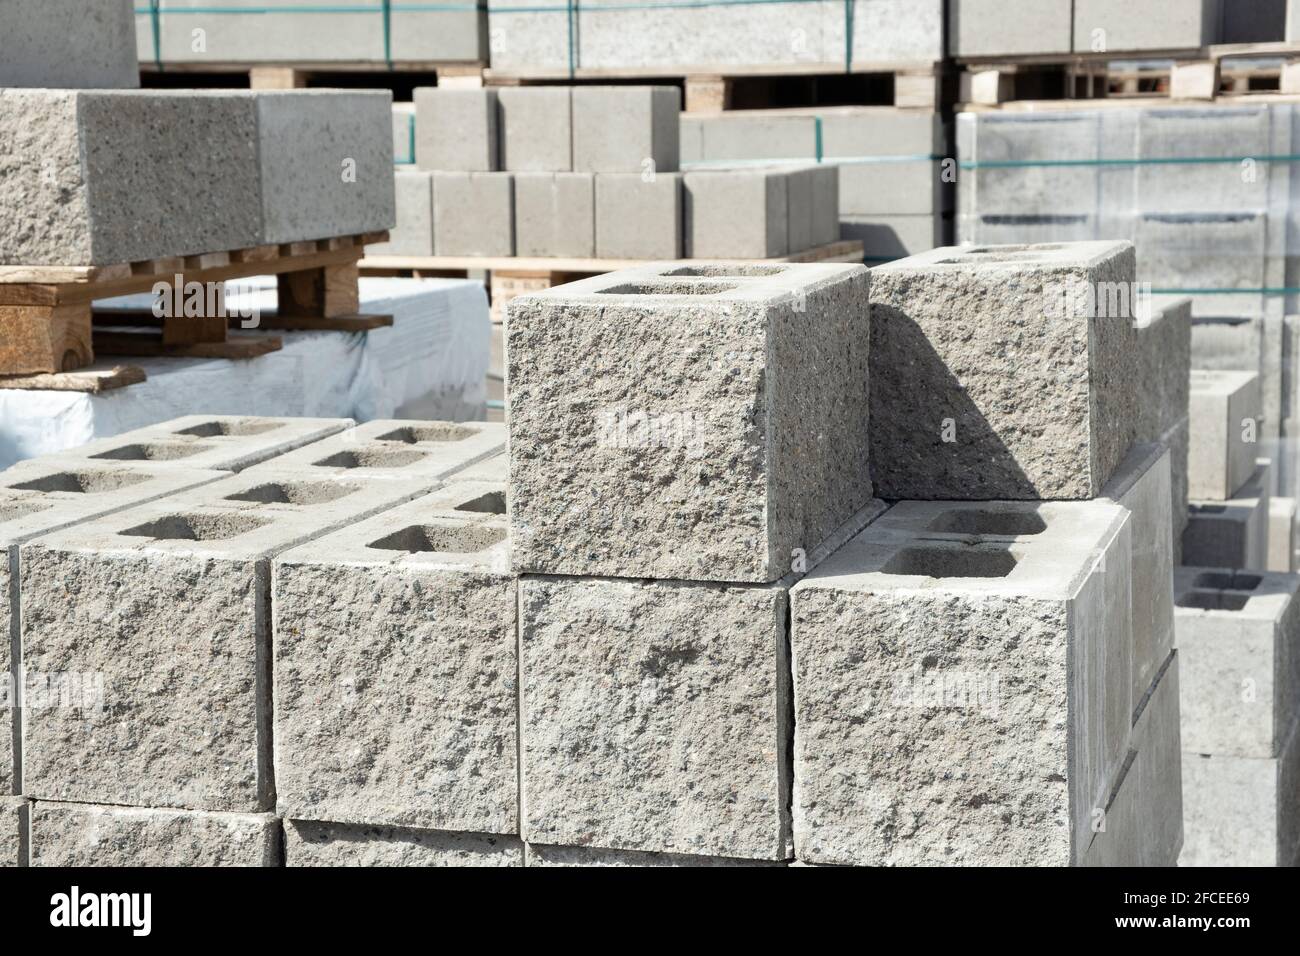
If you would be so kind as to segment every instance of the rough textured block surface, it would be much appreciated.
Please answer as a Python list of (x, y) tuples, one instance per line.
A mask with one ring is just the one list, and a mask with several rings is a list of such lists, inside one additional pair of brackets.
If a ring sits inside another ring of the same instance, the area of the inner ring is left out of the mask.
[(134, 88), (140, 86), (132, 0), (10, 0), (0, 7), (0, 87), (80, 88)]
[(514, 175), (508, 173), (435, 172), (433, 185), (434, 195), (434, 244), (440, 256), (510, 256), (514, 254), (515, 231), (514, 220)]
[(499, 108), (501, 168), (513, 172), (562, 172), (573, 170), (571, 93), (569, 87), (505, 87), (496, 91)]
[(1220, 501), (1233, 497), (1251, 476), (1259, 450), (1258, 421), (1262, 413), (1258, 373), (1192, 369), (1189, 399), (1191, 444), (1189, 451), (1189, 496), (1193, 499)]
[(573, 142), (573, 170), (583, 172), (616, 173), (668, 173), (678, 169), (679, 158), (681, 90), (668, 86), (578, 86), (572, 88)]
[(309, 446), (298, 449), (275, 460), (259, 470), (300, 472), (304, 477), (391, 478), (419, 480), (432, 485), (480, 462), (499, 455), (506, 446), (506, 427), (500, 423), (403, 420), (372, 420)]
[(622, 259), (675, 259), (681, 257), (683, 237), (682, 220), (682, 176), (675, 173), (661, 173), (648, 181), (639, 174), (603, 174), (596, 176), (595, 188), (596, 248), (598, 257)]
[(1134, 280), (1134, 253), (1128, 242), (1102, 242), (1035, 246), (946, 248), (878, 267), (872, 270), (872, 465), (878, 493), (888, 499), (1075, 499), (1096, 497), (1137, 436), (1140, 407), (1137, 379), (1141, 353), (1131, 314), (1110, 315), (1087, 297), (1108, 283), (1128, 291)]
[(72, 707), (29, 703), (24, 712), (24, 792), (33, 798), (140, 806), (242, 811), (270, 810), (274, 804), (270, 746), (270, 559), (279, 552), (417, 496), (431, 487), (429, 481), (311, 481), (295, 473), (251, 472), (212, 484), (182, 500), (156, 502), (53, 534), (21, 547), (22, 646), (28, 671), (47, 674), (94, 675), (93, 694)]
[(868, 467), (868, 272), (858, 265), (720, 266), (630, 269), (512, 300), (509, 309), (507, 352), (510, 397), (511, 539), (516, 570), (549, 573), (763, 582), (776, 580), (789, 571), (797, 550), (810, 551), (872, 498)]
[(27, 865), (27, 856), (26, 823), (29, 806), (28, 802), (23, 799), (0, 794), (0, 869), (13, 868)]
[(794, 837), (801, 861), (846, 864), (1004, 864), (1066, 865), (1080, 862), (1091, 837), (1090, 822), (1118, 783), (1131, 736), (1130, 519), (1124, 510), (1108, 502), (989, 503), (907, 502), (895, 506), (797, 585), (790, 594), (795, 706)]
[(784, 865), (777, 862), (712, 856), (570, 847), (529, 844), (525, 846), (525, 865), (531, 867), (741, 867)]
[(765, 258), (783, 256), (791, 250), (789, 243), (788, 173), (771, 169), (737, 169), (690, 172), (683, 175), (684, 258)]
[(430, 830), (343, 826), (338, 824), (309, 822), (285, 819), (285, 862), (287, 866), (359, 867), (363, 866), (440, 867), (495, 867), (524, 865), (524, 846), (516, 837), (484, 834), (447, 832)]
[(416, 111), (416, 162), (422, 170), (491, 172), (499, 169), (498, 134), (499, 114), (496, 89), (457, 89), (417, 88), (413, 95)]
[(277, 808), (282, 816), (300, 819), (502, 833), (517, 833), (516, 710), (516, 586), (509, 570), (504, 484), (462, 482), (286, 553), (276, 560), (273, 580), (275, 721)]
[(595, 174), (571, 173), (524, 173), (515, 175), (515, 255), (532, 256), (592, 258), (596, 255), (595, 236)]
[(78, 867), (277, 867), (281, 862), (279, 819), (270, 814), (243, 814), (101, 806), (40, 801), (33, 804), (31, 812), (31, 866)]

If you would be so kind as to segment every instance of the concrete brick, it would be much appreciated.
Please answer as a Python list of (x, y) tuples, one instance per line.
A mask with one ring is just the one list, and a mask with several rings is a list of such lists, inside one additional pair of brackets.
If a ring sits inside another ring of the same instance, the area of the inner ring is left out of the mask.
[(796, 253), (839, 241), (839, 221), (838, 204), (839, 180), (837, 168), (829, 165), (786, 167), (787, 209), (787, 243), (790, 253)]
[(1068, 864), (1080, 862), (1090, 840), (1093, 809), (1105, 807), (1126, 761), (1131, 725), (1130, 565), (1132, 528), (1124, 508), (1099, 502), (903, 502), (894, 507), (792, 589), (791, 636), (795, 693), (794, 830), (796, 853), (800, 861), (847, 864)]
[(1258, 372), (1260, 376), (1261, 409), (1260, 438), (1274, 439), (1280, 437), (1284, 418), (1290, 417), (1289, 374), (1284, 374), (1288, 351), (1285, 320), (1278, 316), (1251, 316), (1247, 317), (1200, 317), (1192, 325), (1192, 364), (1196, 369)]
[(523, 173), (515, 175), (515, 254), (519, 256), (554, 256), (590, 258), (596, 256), (595, 233), (595, 174), (573, 173)]
[(953, 199), (952, 185), (942, 179), (944, 170), (941, 160), (921, 158), (900, 160), (890, 157), (868, 158), (857, 161), (845, 161), (838, 164), (840, 184), (840, 214), (847, 217), (867, 216), (934, 215), (951, 211)]
[(1252, 476), (1233, 497), (1225, 501), (1193, 500), (1188, 504), (1188, 520), (1182, 536), (1182, 559), (1184, 564), (1199, 567), (1225, 567), (1264, 570), (1268, 562), (1269, 484), (1269, 465), (1258, 466)]
[(489, 57), (486, 14), (476, 7), (429, 9), (418, 6), (406, 11), (399, 4), (391, 8), (391, 56), (396, 61), (444, 62), (453, 61), (486, 62)]
[(1137, 754), (1138, 812), (1139, 828), (1133, 841), (1137, 851), (1136, 865), (1169, 867), (1177, 864), (1184, 839), (1182, 796), (1180, 709), (1181, 653), (1173, 650), (1167, 663), (1142, 701), (1135, 702), (1138, 709), (1133, 732), (1133, 747)]
[(858, 240), (864, 242), (864, 260), (869, 264), (886, 262), (925, 252), (949, 244), (949, 223), (939, 216), (926, 214), (891, 216), (841, 216), (839, 223), (839, 239)]
[(484, 834), (447, 832), (430, 830), (348, 826), (287, 819), (285, 823), (285, 862), (287, 866), (363, 867), (382, 866), (421, 867), (499, 867), (524, 865), (523, 846), (516, 837)]
[[(944, 56), (944, 0), (855, 0), (852, 39), (852, 60), (857, 63), (911, 62), (936, 62)], [(833, 42), (834, 37), (843, 35), (843, 18), (834, 10), (834, 17), (829, 28), (833, 50), (838, 51)]]
[(458, 483), (284, 554), (274, 564), (274, 711), (278, 813), (296, 819), (502, 833), (517, 833), (516, 700), (516, 586), (509, 569), (504, 483)]
[[(275, 63), (349, 61), (381, 61), (385, 58), (384, 21), (378, 8), (365, 9), (351, 0), (296, 0), (269, 4), (262, 0), (222, 0), (215, 15), (208, 0), (167, 0), (161, 5), (160, 34), (160, 54), (164, 62), (236, 61), (246, 63)], [(194, 50), (193, 29), (201, 26), (205, 33), (205, 46)], [(143, 57), (152, 58), (152, 32), (140, 49)], [(295, 5), (306, 9), (284, 9)]]
[(0, 12), (0, 87), (78, 88), (134, 88), (140, 86), (132, 0), (44, 0), (40, 3), (7, 2)]
[(514, 195), (514, 175), (509, 173), (435, 172), (433, 176), (434, 204), (434, 244), (440, 256), (512, 256), (515, 248)]
[(1269, 507), (1268, 554), (1266, 569), (1273, 572), (1289, 573), (1295, 571), (1296, 535), (1296, 499), (1288, 498), (1270, 497)]
[(1142, 411), (1136, 377), (1141, 362), (1140, 333), (1130, 316), (1091, 316), (1082, 294), (1110, 282), (1132, 288), (1135, 256), (1128, 242), (1102, 242), (1052, 246), (965, 247), (940, 249), (872, 269), (871, 429), (873, 474), (879, 495), (889, 499), (1075, 499), (1096, 497), (1137, 436)]
[(414, 102), (393, 102), (392, 108), (393, 157), (395, 165), (415, 165), (415, 138), (416, 118)]
[[(629, 269), (512, 300), (507, 325), (513, 559), (520, 572), (768, 582), (788, 572), (794, 549), (809, 552), (872, 498), (867, 462), (868, 272), (860, 266), (823, 264), (741, 266), (718, 265)], [(573, 356), (612, 357), (596, 366)]]
[(421, 169), (436, 171), (490, 172), (499, 170), (499, 107), (496, 90), (487, 88), (417, 88), (413, 94), (417, 117), (416, 140), (416, 161)]
[(434, 481), (305, 480), (300, 472), (260, 469), (212, 483), (182, 499), (158, 501), (40, 538), (21, 547), (22, 648), (28, 672), (95, 676), (94, 695), (80, 706), (36, 706), (30, 697), (23, 715), (24, 791), (33, 798), (122, 805), (260, 812), (274, 807), (270, 744), (270, 561), (277, 553), (427, 492)]
[(28, 802), (20, 798), (0, 795), (0, 869), (13, 868), (27, 865), (27, 818), (29, 810)]
[(1192, 369), (1189, 402), (1191, 422), (1189, 458), (1189, 497), (1202, 500), (1228, 500), (1250, 479), (1258, 453), (1258, 419), (1262, 415), (1258, 373), (1249, 372), (1211, 371)]
[(1058, 53), (1069, 53), (1072, 48), (1073, 18), (1073, 0), (1012, 0), (1011, 4), (999, 0), (949, 0), (948, 49), (951, 55), (961, 57)]
[(279, 458), (268, 466), (269, 470), (297, 472), (309, 477), (417, 479), (432, 485), (503, 451), (506, 443), (505, 425), (482, 422), (453, 422), (401, 420), (374, 420)]
[(1141, 391), (1139, 437), (1143, 442), (1159, 442), (1170, 449), (1170, 482), (1174, 565), (1181, 562), (1182, 534), (1187, 522), (1189, 433), (1189, 396), (1191, 340), (1191, 302), (1186, 298), (1152, 309), (1149, 323), (1141, 334), (1143, 363), (1137, 382)]
[(1156, 5), (1134, 6), (1121, 0), (1074, 0), (1074, 52), (1093, 52), (1094, 30), (1104, 30), (1105, 50), (1113, 52), (1139, 50), (1195, 49), (1217, 42), (1222, 0), (1172, 0)]
[(767, 258), (783, 256), (790, 252), (789, 235), (788, 174), (778, 169), (742, 168), (688, 172), (683, 177), (684, 258)]
[(433, 173), (414, 169), (405, 170), (397, 169), (394, 174), (396, 202), (396, 225), (390, 234), (390, 242), (367, 246), (367, 255), (420, 256), (431, 256), (435, 254), (434, 229)]
[(639, 174), (611, 174), (597, 175), (595, 182), (596, 208), (596, 248), (598, 257), (629, 259), (681, 259), (683, 243), (682, 212), (682, 175), (675, 173), (660, 173), (648, 182)]
[(580, 86), (572, 88), (573, 134), (573, 170), (581, 172), (616, 173), (668, 173), (679, 169), (679, 115), (681, 108), (681, 90), (670, 86)]
[(1182, 747), (1189, 752), (1247, 757), (1278, 757), (1285, 736), (1300, 713), (1300, 578), (1287, 574), (1251, 574), (1224, 569), (1180, 568), (1175, 575), (1177, 643), (1182, 664)]
[(573, 169), (571, 87), (505, 87), (496, 91), (499, 113), (501, 168), (515, 172), (565, 172)]
[(33, 804), (31, 815), (31, 866), (55, 867), (271, 867), (281, 865), (280, 821), (272, 814), (244, 814), (102, 806), (88, 804), (41, 801)]
[(783, 864), (771, 861), (682, 854), (600, 849), (585, 847), (568, 847), (527, 844), (525, 848), (525, 865), (531, 867), (731, 867), (778, 866)]
[(1185, 842), (1179, 866), (1293, 866), (1300, 862), (1300, 769), (1300, 723), (1291, 728), (1278, 758), (1259, 758), (1207, 755), (1185, 752), (1182, 764)]
[(180, 467), (188, 470), (205, 469), (237, 472), (340, 433), (354, 424), (351, 419), (280, 418), (272, 417), (216, 415), (191, 415), (94, 441), (43, 459), (49, 462), (79, 462), (113, 467), (136, 468), (148, 464), (151, 468)]

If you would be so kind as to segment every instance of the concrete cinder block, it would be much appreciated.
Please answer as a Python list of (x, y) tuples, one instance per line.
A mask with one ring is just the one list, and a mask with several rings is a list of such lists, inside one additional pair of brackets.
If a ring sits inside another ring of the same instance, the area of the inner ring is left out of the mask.
[(283, 456), (258, 471), (292, 471), (310, 477), (417, 479), (433, 485), (471, 466), (502, 453), (506, 443), (505, 425), (492, 423), (397, 420), (374, 420)]
[(1251, 372), (1213, 371), (1192, 369), (1189, 398), (1191, 444), (1189, 451), (1189, 496), (1193, 499), (1212, 501), (1232, 498), (1251, 476), (1258, 453), (1258, 420), (1262, 416), (1258, 373)]
[(1192, 327), (1192, 364), (1196, 369), (1258, 372), (1260, 376), (1261, 410), (1260, 439), (1275, 439), (1281, 436), (1283, 420), (1291, 416), (1290, 377), (1285, 371), (1290, 344), (1286, 331), (1286, 322), (1281, 316), (1248, 316), (1244, 317), (1205, 317), (1195, 320)]
[(670, 86), (579, 86), (572, 88), (573, 136), (573, 170), (581, 172), (614, 173), (671, 173), (679, 168), (679, 114), (681, 110), (681, 90)]
[(213, 483), (180, 499), (155, 502), (50, 535), (21, 547), (22, 648), (28, 672), (94, 676), (73, 706), (37, 706), (30, 696), (23, 714), (24, 790), (32, 798), (125, 805), (231, 811), (264, 811), (273, 808), (270, 739), (270, 560), (280, 552), (429, 491), (433, 481), (309, 480), (297, 472), (281, 473), (260, 469)]
[(1199, 567), (1226, 567), (1265, 570), (1268, 560), (1268, 546), (1270, 465), (1266, 462), (1257, 467), (1251, 478), (1228, 501), (1194, 500), (1188, 504), (1188, 519), (1182, 537), (1182, 559), (1184, 564)]
[(1182, 290), (1192, 298), (1194, 314), (1259, 314), (1266, 311), (1266, 296), (1261, 290), (1270, 287), (1269, 262), (1282, 254), (1280, 230), (1265, 208), (1217, 212), (1140, 212), (1135, 215), (1133, 238), (1138, 251), (1138, 274), (1156, 288)]
[(596, 248), (598, 257), (622, 259), (680, 259), (683, 243), (682, 212), (682, 175), (675, 173), (662, 173), (647, 181), (639, 174), (621, 174), (610, 173), (595, 176), (596, 216)]
[(1073, 18), (1073, 0), (1014, 0), (1010, 4), (996, 0), (949, 0), (948, 51), (955, 57), (1059, 53), (1069, 53), (1072, 48)]
[[(225, 0), (217, 6), (202, 0), (167, 0), (159, 5), (159, 54), (163, 62), (234, 61), (244, 63), (277, 63), (347, 61), (356, 62), (383, 61), (386, 57), (384, 20), (380, 8), (371, 8), (346, 0), (298, 0), (268, 4), (263, 0)], [(154, 58), (152, 29), (140, 45), (141, 57)], [(205, 44), (197, 45), (193, 30), (203, 28)]]
[[(506, 332), (510, 397), (511, 533), (514, 562), (518, 571), (752, 582), (775, 581), (792, 568), (792, 552), (808, 553), (873, 497), (867, 466), (868, 271), (860, 266), (824, 264), (661, 266), (625, 270), (511, 300)], [(594, 369), (573, 355), (619, 355), (618, 362)]]
[(1181, 422), (1169, 429), (1160, 440), (1170, 448), (1171, 456), (1171, 480), (1174, 544), (1174, 563), (1176, 567), (1183, 563), (1182, 550), (1183, 535), (1189, 521), (1189, 501), (1187, 491), (1187, 465), (1190, 440), (1189, 429), (1189, 419), (1184, 418)]
[(509, 460), (507, 454), (497, 454), (478, 463), (455, 473), (447, 479), (450, 483), (487, 481), (507, 484), (509, 480)]
[[(852, 27), (852, 61), (856, 63), (934, 63), (943, 58), (945, 48), (944, 37), (944, 0), (854, 0)], [(842, 37), (844, 20), (839, 11), (832, 9), (832, 19), (829, 28), (834, 54), (840, 52), (832, 40), (836, 37)]]
[(499, 169), (499, 107), (496, 90), (487, 88), (417, 88), (412, 95), (416, 110), (416, 161), (421, 169), (436, 171), (491, 172)]
[(1266, 569), (1273, 572), (1288, 573), (1295, 571), (1296, 537), (1296, 517), (1297, 507), (1295, 498), (1270, 497), (1269, 507), (1268, 554)]
[(397, 169), (394, 174), (396, 202), (396, 227), (391, 231), (389, 242), (367, 246), (367, 255), (418, 256), (431, 256), (435, 254), (434, 229), (433, 173), (414, 169), (407, 170)]
[(528, 843), (525, 847), (525, 865), (531, 867), (731, 867), (778, 866), (783, 864), (771, 861), (682, 854), (603, 849), (584, 847), (547, 846)]
[(21, 798), (0, 795), (0, 869), (26, 866), (28, 862), (28, 852), (27, 843), (29, 803)]
[(273, 814), (247, 814), (137, 808), (40, 801), (33, 804), (31, 812), (31, 865), (51, 867), (269, 867), (281, 865), (280, 822)]
[(40, 3), (10, 2), (0, 8), (0, 87), (29, 87), (71, 89), (108, 88), (134, 88), (140, 85), (132, 0), (46, 0)]
[(1136, 378), (1142, 355), (1131, 312), (1114, 316), (1087, 296), (1106, 287), (1130, 291), (1134, 281), (1134, 248), (1124, 241), (1045, 246), (965, 247), (940, 249), (872, 269), (872, 464), (878, 493), (887, 499), (1075, 499), (1096, 497), (1137, 436), (1141, 410)]
[(896, 505), (792, 589), (791, 634), (795, 694), (794, 823), (796, 854), (801, 861), (846, 864), (1066, 865), (1081, 862), (1095, 809), (1104, 809), (1122, 770), (1131, 736), (1130, 521), (1124, 510), (1107, 501), (1085, 502), (906, 502)]
[(1292, 726), (1278, 757), (1258, 758), (1184, 753), (1182, 764), (1185, 841), (1179, 866), (1296, 866), (1300, 858), (1300, 722)]
[(396, 4), (391, 7), (391, 56), (394, 61), (446, 62), (450, 61), (485, 62), (489, 56), (486, 13), (476, 5), (457, 6), (453, 4), (441, 9), (418, 5), (410, 10)]
[(1222, 0), (1169, 0), (1161, 4), (1136, 7), (1121, 0), (1075, 0), (1073, 42), (1075, 52), (1092, 52), (1097, 49), (1093, 42), (1099, 38), (1104, 42), (1104, 50), (1112, 52), (1150, 49), (1158, 50), (1196, 49), (1217, 42)]
[(1247, 757), (1278, 757), (1285, 736), (1300, 713), (1300, 579), (1292, 575), (1188, 567), (1176, 570), (1176, 639), (1182, 664), (1182, 747), (1189, 752)]
[(1137, 852), (1136, 865), (1169, 867), (1177, 864), (1184, 839), (1182, 800), (1180, 705), (1181, 652), (1172, 651), (1167, 662), (1141, 701), (1136, 701), (1137, 713), (1134, 725), (1133, 748), (1137, 754), (1138, 814), (1139, 828), (1133, 841)]
[(580, 173), (523, 173), (515, 175), (515, 255), (522, 256), (591, 258), (596, 255), (595, 230), (595, 175)]
[(350, 867), (394, 866), (409, 867), (495, 867), (524, 865), (523, 844), (515, 837), (507, 836), (412, 829), (349, 826), (287, 819), (285, 823), (285, 866)]
[(343, 432), (354, 424), (351, 419), (284, 418), (219, 415), (190, 415), (92, 442), (42, 459), (51, 462), (83, 462), (97, 465), (134, 468), (147, 464), (154, 468), (170, 466), (188, 469), (206, 469), (237, 472)]
[(839, 221), (839, 239), (860, 240), (864, 245), (864, 261), (873, 265), (914, 255), (947, 245), (950, 239), (950, 222), (939, 216), (925, 215), (875, 216), (842, 216)]
[[(684, 258), (767, 258), (783, 256), (790, 252), (788, 222), (790, 215), (788, 187), (789, 175), (780, 169), (741, 168), (696, 171), (683, 174)], [(811, 236), (811, 208), (809, 204), (809, 235)]]
[(517, 833), (516, 710), (516, 586), (509, 569), (504, 483), (462, 482), (285, 553), (274, 561), (274, 728), (278, 813), (295, 819), (501, 833)]
[(440, 256), (512, 256), (515, 248), (514, 193), (514, 175), (509, 173), (464, 172), (434, 172), (433, 177), (434, 203), (434, 244)]
[(571, 87), (505, 87), (496, 91), (499, 110), (499, 126), (501, 141), (501, 168), (513, 172), (566, 172), (573, 169)]

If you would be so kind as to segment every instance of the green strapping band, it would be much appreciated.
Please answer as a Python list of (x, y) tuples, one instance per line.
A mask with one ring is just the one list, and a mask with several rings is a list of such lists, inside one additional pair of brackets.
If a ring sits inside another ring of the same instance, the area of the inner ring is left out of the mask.
[(823, 124), (821, 116), (814, 116), (815, 144), (815, 161), (820, 164), (823, 160), (824, 149), (823, 146)]
[(1177, 157), (1035, 160), (960, 161), (959, 168), (972, 170), (1006, 168), (1120, 166), (1161, 165), (1238, 164), (1248, 161), (1268, 163), (1300, 161), (1300, 155), (1283, 154), (1278, 155), (1209, 157)]
[(567, 26), (568, 32), (567, 53), (569, 76), (570, 80), (575, 77), (577, 64), (576, 37), (577, 0), (567, 0), (567, 15), (568, 21)]

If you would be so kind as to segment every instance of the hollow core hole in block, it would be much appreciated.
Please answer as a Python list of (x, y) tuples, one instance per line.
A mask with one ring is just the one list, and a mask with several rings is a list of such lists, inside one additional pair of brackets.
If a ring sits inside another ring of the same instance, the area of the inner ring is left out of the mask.
[(1005, 577), (1015, 568), (1017, 561), (1014, 555), (1006, 550), (910, 547), (897, 552), (882, 569), (884, 573), (898, 575), (917, 575), (939, 578), (994, 578)]
[(42, 502), (15, 502), (0, 504), (0, 523), (17, 520), (48, 509), (53, 504)]
[(719, 294), (736, 288), (735, 283), (711, 282), (663, 282), (661, 283), (626, 283), (598, 290), (600, 294), (649, 296), (696, 295), (702, 296)]
[(352, 469), (381, 468), (401, 468), (417, 463), (426, 457), (425, 453), (414, 450), (403, 450), (383, 448), (373, 449), (362, 448), (337, 453), (314, 463), (316, 466)]
[(175, 434), (202, 438), (255, 436), (284, 427), (285, 423), (251, 418), (231, 421), (215, 421), (203, 423), (177, 431)]
[(1216, 504), (1204, 504), (1202, 505), (1189, 505), (1189, 512), (1194, 514), (1215, 515), (1227, 513), (1227, 506)]
[(1262, 582), (1262, 577), (1258, 575), (1238, 572), (1206, 572), (1197, 575), (1193, 582), (1193, 587), (1241, 591), (1254, 591)]
[(1040, 534), (1046, 530), (1047, 524), (1038, 513), (1030, 511), (1001, 511), (989, 509), (957, 509), (942, 513), (929, 523), (927, 530), (935, 532), (980, 535), (1023, 536)]
[(1012, 245), (975, 247), (961, 250), (963, 255), (970, 255), (985, 256), (999, 254), (1026, 253), (1034, 253), (1056, 251), (1063, 247), (1059, 244), (1010, 244)]
[(1249, 595), (1237, 593), (1206, 590), (1208, 591), (1192, 591), (1178, 596), (1175, 603), (1179, 607), (1206, 610), (1239, 611), (1244, 609), (1249, 600)]
[(208, 450), (209, 445), (178, 443), (139, 443), (122, 446), (91, 456), (93, 459), (114, 460), (155, 461), (166, 461), (184, 459)]
[(432, 425), (412, 426), (405, 426), (386, 433), (378, 437), (377, 441), (412, 444), (462, 441), (478, 433), (475, 428), (449, 423), (437, 423)]
[(788, 270), (783, 266), (775, 266), (732, 264), (720, 264), (709, 266), (688, 266), (669, 269), (658, 274), (667, 277), (732, 278), (756, 278), (772, 276), (781, 274)]
[(127, 471), (99, 471), (77, 472), (70, 471), (47, 475), (11, 486), (17, 490), (34, 491), (44, 493), (78, 493), (95, 494), (118, 490), (150, 480), (150, 476)]
[(459, 511), (503, 515), (507, 513), (505, 492), (501, 491), (493, 491), (464, 502), (455, 506), (454, 510)]
[(264, 484), (227, 496), (225, 500), (263, 503), (268, 504), (312, 505), (333, 502), (353, 493), (359, 489), (355, 486), (336, 482), (273, 482)]
[(218, 514), (195, 514), (169, 515), (119, 532), (125, 536), (167, 540), (211, 541), (233, 538), (250, 532), (269, 524), (269, 520), (242, 513)]
[(460, 525), (442, 525), (412, 526), (370, 543), (369, 548), (384, 550), (403, 551), (409, 553), (472, 553), (485, 550), (505, 540), (507, 536), (507, 529), (477, 524)]

